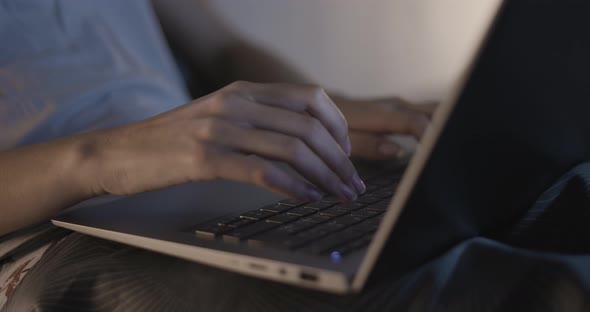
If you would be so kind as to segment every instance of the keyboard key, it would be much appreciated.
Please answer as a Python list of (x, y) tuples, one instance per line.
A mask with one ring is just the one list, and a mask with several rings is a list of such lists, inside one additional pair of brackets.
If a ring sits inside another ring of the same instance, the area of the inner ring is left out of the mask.
[(242, 219), (238, 216), (231, 216), (229, 217), (224, 217), (222, 218), (217, 220), (216, 223), (220, 225), (228, 225), (236, 222), (241, 220)]
[(350, 210), (344, 209), (340, 209), (336, 207), (334, 207), (321, 211), (320, 210), (320, 215), (335, 217), (347, 214), (351, 213), (350, 212)]
[(366, 207), (368, 208), (366, 209), (378, 211), (382, 212), (387, 211), (387, 207), (381, 206), (374, 206), (370, 205)]
[(339, 231), (344, 229), (345, 227), (346, 229), (346, 225), (341, 224), (329, 223), (323, 223), (312, 229), (315, 229), (324, 230), (331, 233)]
[(363, 234), (376, 232), (375, 231), (379, 228), (379, 223), (364, 221), (366, 222), (359, 223), (354, 225), (347, 228), (346, 227), (346, 231), (353, 231), (363, 233)]
[(361, 209), (351, 212), (351, 215), (354, 216), (364, 218), (369, 218), (373, 217), (382, 213), (382, 211), (372, 210), (366, 208), (362, 208), (364, 209)]
[(302, 208), (295, 208), (293, 209), (288, 211), (287, 214), (295, 216), (301, 217), (316, 213), (316, 210), (312, 209)]
[(229, 224), (226, 226), (233, 228), (237, 228), (245, 226), (250, 224), (254, 222), (254, 220), (249, 219), (239, 218), (239, 220), (235, 222)]
[(331, 207), (335, 204), (332, 203), (324, 202), (315, 202), (311, 203), (304, 205), (304, 208), (318, 210), (323, 210)]
[(389, 206), (389, 200), (385, 200), (383, 201), (369, 205), (366, 208), (370, 210), (385, 211), (386, 211)]
[(308, 203), (307, 201), (303, 201), (295, 199), (284, 199), (280, 201), (279, 200), (278, 204), (288, 206), (296, 207), (301, 206)]
[(199, 236), (212, 238), (226, 233), (233, 229), (232, 228), (222, 225), (211, 223), (207, 224), (205, 224), (197, 227), (195, 233)]
[(334, 204), (342, 202), (338, 199), (338, 198), (332, 195), (328, 195), (328, 196), (323, 197), (321, 201), (323, 202), (330, 203)]
[(328, 216), (323, 216), (317, 213), (313, 215), (310, 215), (302, 219), (303, 222), (318, 223), (323, 223), (333, 219), (332, 218)]
[(240, 217), (243, 218), (255, 220), (259, 220), (267, 218), (274, 215), (276, 213), (267, 211), (259, 210), (254, 210), (252, 211), (251, 211), (241, 214)]
[(348, 203), (336, 205), (333, 208), (343, 209), (351, 211), (360, 209), (366, 206), (365, 204), (353, 202), (354, 203)]
[(255, 235), (272, 229), (279, 226), (279, 223), (263, 222), (256, 222), (253, 224), (240, 228), (234, 230), (230, 232), (223, 235), (223, 239), (229, 241), (236, 242), (250, 237)]
[(299, 220), (294, 222), (282, 225), (278, 228), (277, 227), (277, 231), (281, 231), (287, 233), (288, 235), (292, 235), (300, 232), (315, 226), (317, 225), (314, 223), (303, 222), (302, 220)]
[(362, 194), (356, 201), (357, 203), (366, 204), (372, 204), (378, 202), (382, 200), (382, 198), (378, 197), (371, 196), (371, 194)]
[(327, 223), (325, 223), (312, 228), (301, 232), (297, 234), (298, 236), (307, 237), (317, 237), (322, 236), (336, 232), (341, 230), (345, 228), (346, 226), (341, 224)]
[(310, 240), (316, 240), (331, 233), (331, 231), (327, 228), (319, 227), (315, 227), (305, 231), (300, 232), (295, 236), (299, 237), (306, 238)]
[(279, 215), (275, 215), (266, 220), (268, 222), (281, 223), (279, 224), (286, 223), (296, 220), (300, 217), (286, 214), (277, 214)]
[(350, 215), (346, 215), (335, 219), (331, 222), (335, 224), (340, 224), (348, 226), (349, 225), (355, 224), (363, 221), (364, 220), (363, 218)]
[(293, 206), (283, 205), (276, 203), (278, 204), (274, 204), (266, 206), (260, 209), (260, 210), (265, 211), (273, 212), (277, 213), (281, 213), (289, 210), (293, 208)]

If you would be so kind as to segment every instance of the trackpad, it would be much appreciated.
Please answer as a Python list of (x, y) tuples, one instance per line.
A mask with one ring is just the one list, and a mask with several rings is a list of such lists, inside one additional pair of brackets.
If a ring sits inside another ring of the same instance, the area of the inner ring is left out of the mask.
[(123, 198), (103, 205), (90, 205), (71, 210), (62, 214), (54, 219), (67, 222), (115, 230), (132, 231), (132, 228), (143, 229), (149, 228), (157, 231), (169, 229), (176, 230), (194, 225), (231, 213), (238, 213), (259, 208), (277, 201), (282, 197), (254, 185), (222, 180), (216, 181), (186, 184)]

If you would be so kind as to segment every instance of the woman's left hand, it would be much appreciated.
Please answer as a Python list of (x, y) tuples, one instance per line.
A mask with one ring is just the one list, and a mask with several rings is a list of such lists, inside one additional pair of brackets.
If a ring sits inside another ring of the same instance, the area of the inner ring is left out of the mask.
[(437, 105), (436, 103), (415, 104), (397, 97), (373, 100), (354, 100), (337, 97), (332, 98), (347, 120), (352, 148), (352, 155), (371, 160), (382, 160), (398, 158), (404, 152), (403, 148), (391, 140), (387, 136), (394, 134), (410, 135), (419, 140), (430, 122), (431, 117)]

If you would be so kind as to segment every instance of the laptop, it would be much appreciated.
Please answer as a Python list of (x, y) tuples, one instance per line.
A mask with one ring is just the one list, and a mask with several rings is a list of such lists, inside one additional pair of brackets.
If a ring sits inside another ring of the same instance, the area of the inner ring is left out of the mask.
[(406, 260), (409, 266), (446, 251), (454, 242), (508, 225), (534, 203), (535, 199), (561, 175), (577, 164), (590, 158), (590, 37), (583, 31), (590, 29), (590, 4), (585, 1), (527, 1), (513, 0), (498, 4), (489, 15), (489, 25), (474, 45), (471, 61), (450, 97), (439, 106), (416, 152), (406, 166), (368, 166), (362, 174), (368, 189), (356, 202), (341, 204), (329, 196), (317, 202), (305, 202), (282, 198), (256, 186), (227, 181), (186, 184), (123, 198), (99, 205), (87, 205), (65, 211), (51, 220), (55, 225), (90, 235), (256, 277), (339, 294), (359, 293), (370, 279)]

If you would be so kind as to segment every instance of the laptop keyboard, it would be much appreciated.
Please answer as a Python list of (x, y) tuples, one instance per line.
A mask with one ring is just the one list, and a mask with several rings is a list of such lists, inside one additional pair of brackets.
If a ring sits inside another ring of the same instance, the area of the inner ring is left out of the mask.
[(334, 196), (325, 196), (322, 200), (315, 202), (309, 202), (292, 199), (284, 199), (276, 203), (237, 215), (225, 217), (208, 222), (196, 227), (195, 231), (198, 236), (238, 243), (245, 243), (251, 245), (294, 250), (316, 255), (333, 255), (336, 251), (340, 257), (367, 246), (370, 242), (381, 221), (402, 174), (390, 174), (384, 175), (361, 175), (367, 187), (367, 191), (354, 202), (346, 203), (340, 203)]

